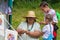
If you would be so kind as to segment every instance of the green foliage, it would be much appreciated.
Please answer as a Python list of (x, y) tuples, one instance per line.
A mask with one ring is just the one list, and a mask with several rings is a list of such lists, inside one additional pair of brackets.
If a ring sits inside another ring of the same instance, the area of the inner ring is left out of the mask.
[[(17, 0), (19, 1), (15, 0), (14, 2), (14, 6), (17, 7), (22, 8), (34, 8), (39, 7), (39, 5), (41, 1), (42, 0)], [(16, 5), (17, 5), (18, 6), (16, 6)]]
[(56, 12), (57, 19), (60, 20), (60, 13), (58, 12)]
[(41, 1), (45, 1), (51, 4), (54, 4), (60, 2), (60, 0), (43, 0)]
[[(34, 9), (39, 8), (40, 3), (45, 0), (14, 0), (13, 6), (16, 8), (27, 8), (32, 9), (33, 8)], [(49, 6), (53, 8), (59, 8), (60, 6), (60, 0), (46, 0), (44, 1), (48, 2)]]
[(60, 3), (54, 3), (56, 4), (51, 4), (52, 7), (55, 8), (59, 9), (60, 7)]

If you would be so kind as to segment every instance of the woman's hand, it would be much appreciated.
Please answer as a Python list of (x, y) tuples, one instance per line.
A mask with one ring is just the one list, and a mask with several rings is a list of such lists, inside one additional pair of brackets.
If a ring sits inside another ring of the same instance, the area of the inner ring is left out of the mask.
[(38, 38), (40, 35), (40, 31), (36, 31), (32, 32), (28, 31), (25, 31), (26, 34), (34, 38)]
[(18, 34), (20, 34), (20, 35), (25, 33), (25, 30), (19, 29), (17, 29)]
[(30, 31), (26, 30), (25, 31), (25, 32), (27, 35), (30, 34)]

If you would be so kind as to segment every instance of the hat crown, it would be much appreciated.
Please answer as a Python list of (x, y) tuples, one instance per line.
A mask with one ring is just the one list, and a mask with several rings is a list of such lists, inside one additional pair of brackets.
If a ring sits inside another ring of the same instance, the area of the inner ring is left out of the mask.
[(36, 17), (35, 14), (35, 12), (33, 11), (28, 11), (28, 15), (25, 17)]

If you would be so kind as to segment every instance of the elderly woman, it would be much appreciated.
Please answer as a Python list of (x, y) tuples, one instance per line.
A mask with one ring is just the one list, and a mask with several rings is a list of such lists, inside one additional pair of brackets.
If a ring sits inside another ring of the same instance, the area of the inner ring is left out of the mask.
[[(17, 31), (23, 40), (38, 40), (38, 38), (40, 35), (40, 25), (36, 22), (36, 18), (35, 13), (34, 11), (28, 11), (28, 15), (24, 18), (26, 18), (26, 21), (21, 23), (18, 27), (17, 30)], [(19, 40), (21, 40), (20, 38)]]

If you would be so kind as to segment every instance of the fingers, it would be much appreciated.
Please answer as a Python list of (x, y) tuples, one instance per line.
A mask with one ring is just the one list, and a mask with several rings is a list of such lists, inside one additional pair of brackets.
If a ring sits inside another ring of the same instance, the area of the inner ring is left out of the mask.
[(26, 33), (27, 34), (31, 33), (27, 30), (23, 30), (19, 29), (17, 30), (18, 34), (21, 34), (19, 35)]
[(26, 34), (29, 34), (30, 32), (31, 31), (26, 31)]

